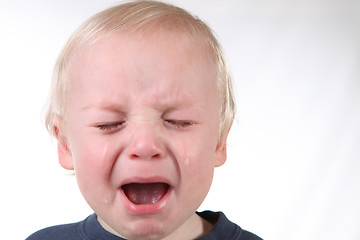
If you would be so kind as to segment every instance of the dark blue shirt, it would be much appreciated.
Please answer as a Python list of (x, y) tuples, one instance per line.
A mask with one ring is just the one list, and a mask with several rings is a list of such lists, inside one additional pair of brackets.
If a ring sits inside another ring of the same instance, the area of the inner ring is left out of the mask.
[[(96, 214), (92, 214), (83, 221), (76, 223), (55, 226), (43, 229), (29, 236), (26, 240), (101, 240), (125, 240), (122, 238), (114, 235), (102, 228), (102, 227), (97, 220)], [(237, 225), (228, 220), (222, 212), (215, 212), (207, 211), (196, 213), (201, 217), (215, 225), (209, 233), (197, 239), (200, 240), (262, 240), (261, 238), (249, 232), (242, 229)]]

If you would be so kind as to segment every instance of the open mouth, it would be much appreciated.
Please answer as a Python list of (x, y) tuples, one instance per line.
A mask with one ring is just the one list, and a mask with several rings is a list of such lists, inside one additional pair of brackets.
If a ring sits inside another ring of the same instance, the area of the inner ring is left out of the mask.
[(151, 204), (155, 204), (158, 202), (165, 196), (168, 191), (170, 187), (170, 185), (166, 183), (157, 182), (155, 183), (132, 183), (123, 185), (122, 188), (125, 194), (130, 201), (135, 204), (140, 205)]

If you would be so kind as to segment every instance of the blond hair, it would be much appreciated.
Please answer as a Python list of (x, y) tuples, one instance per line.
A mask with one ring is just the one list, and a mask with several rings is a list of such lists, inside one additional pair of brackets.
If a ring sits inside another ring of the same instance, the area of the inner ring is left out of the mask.
[(219, 139), (223, 139), (227, 134), (233, 120), (235, 109), (234, 99), (230, 74), (227, 68), (221, 47), (211, 30), (204, 22), (180, 8), (169, 4), (155, 1), (133, 1), (122, 4), (116, 6), (100, 12), (87, 20), (74, 32), (62, 50), (55, 65), (53, 75), (52, 84), (45, 122), (46, 126), (50, 133), (55, 134), (55, 118), (59, 117), (63, 119), (66, 111), (66, 99), (69, 86), (71, 84), (69, 78), (69, 65), (75, 53), (81, 49), (92, 44), (101, 39), (121, 31), (143, 31), (152, 26), (159, 27), (165, 29), (176, 29), (186, 34), (198, 37), (204, 41), (210, 47), (217, 69), (216, 69), (218, 85), (221, 101), (220, 114)]

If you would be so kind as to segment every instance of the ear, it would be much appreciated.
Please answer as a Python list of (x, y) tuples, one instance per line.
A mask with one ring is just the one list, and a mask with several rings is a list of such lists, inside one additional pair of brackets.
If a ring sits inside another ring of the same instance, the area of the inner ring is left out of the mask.
[(64, 134), (63, 135), (64, 132), (62, 128), (62, 123), (61, 119), (58, 117), (54, 120), (53, 131), (58, 142), (58, 159), (61, 166), (65, 169), (70, 170), (74, 170), (74, 165), (72, 155), (70, 150), (68, 146), (67, 140)]
[(232, 119), (226, 134), (223, 137), (219, 142), (216, 148), (215, 155), (215, 167), (219, 167), (223, 165), (226, 161), (227, 157), (227, 138), (233, 122), (234, 118)]
[(216, 149), (215, 156), (215, 167), (219, 167), (223, 165), (225, 162), (227, 157), (226, 142), (225, 140), (225, 143), (221, 143), (224, 141), (220, 141)]

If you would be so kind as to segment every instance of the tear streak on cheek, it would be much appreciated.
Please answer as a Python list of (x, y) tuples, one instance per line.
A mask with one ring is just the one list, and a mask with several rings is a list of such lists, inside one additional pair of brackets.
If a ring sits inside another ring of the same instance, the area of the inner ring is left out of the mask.
[(185, 161), (184, 161), (186, 166), (189, 166), (190, 165), (190, 161), (188, 157), (186, 155)]
[(105, 205), (107, 205), (113, 203), (115, 199), (115, 194), (109, 194), (109, 195), (104, 197), (102, 201)]

